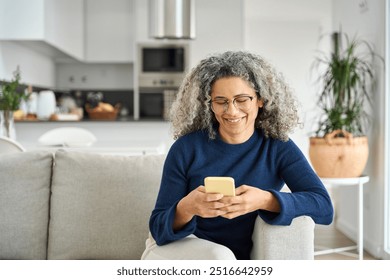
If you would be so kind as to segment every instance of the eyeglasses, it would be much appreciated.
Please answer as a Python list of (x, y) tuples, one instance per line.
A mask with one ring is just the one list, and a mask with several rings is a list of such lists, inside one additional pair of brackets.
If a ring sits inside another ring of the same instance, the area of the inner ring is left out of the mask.
[(214, 113), (223, 113), (227, 111), (229, 106), (229, 103), (232, 102), (236, 109), (243, 111), (249, 111), (251, 108), (252, 100), (256, 97), (252, 96), (237, 96), (230, 101), (226, 98), (218, 97), (211, 101), (211, 106)]

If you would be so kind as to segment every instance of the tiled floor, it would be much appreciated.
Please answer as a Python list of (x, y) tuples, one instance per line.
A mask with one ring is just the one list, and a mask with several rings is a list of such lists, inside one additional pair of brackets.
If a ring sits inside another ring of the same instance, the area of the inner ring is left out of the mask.
[[(356, 245), (354, 241), (353, 241), (347, 237), (342, 233), (335, 228), (335, 226), (331, 225), (330, 226), (316, 225), (315, 230), (315, 251), (335, 248), (351, 246)], [(357, 250), (353, 250), (346, 252), (334, 253), (323, 255), (316, 255), (314, 260), (355, 260), (358, 258), (351, 254), (357, 254)], [(376, 260), (366, 252), (364, 252), (363, 256), (364, 260)]]

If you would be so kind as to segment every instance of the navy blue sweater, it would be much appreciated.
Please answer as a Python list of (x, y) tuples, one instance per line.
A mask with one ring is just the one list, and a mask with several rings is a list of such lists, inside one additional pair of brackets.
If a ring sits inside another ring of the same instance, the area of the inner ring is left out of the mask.
[[(321, 224), (331, 224), (333, 217), (333, 207), (329, 196), (324, 186), (307, 161), (305, 157), (296, 145), (290, 140), (286, 142), (264, 137), (262, 130), (256, 130), (249, 140), (241, 144), (227, 144), (220, 139), (210, 140), (206, 131), (191, 133), (180, 138), (173, 144), (167, 156), (164, 166), (160, 189), (155, 207), (150, 218), (150, 231), (158, 245), (163, 245), (193, 234), (200, 238), (206, 239), (226, 246), (233, 251), (237, 259), (249, 259), (252, 246), (252, 234), (255, 220), (258, 215), (269, 224), (280, 225), (289, 225), (296, 216), (307, 215), (312, 217), (315, 222)], [(206, 176), (229, 176), (234, 178), (236, 187), (244, 184), (272, 192), (279, 202), (281, 211), (277, 213), (261, 210), (246, 214), (233, 219), (226, 219), (222, 217), (212, 218), (203, 218), (196, 216), (184, 227), (178, 231), (173, 231), (173, 223), (177, 203), (192, 190), (203, 184)], [(285, 183), (292, 192), (279, 192)]]

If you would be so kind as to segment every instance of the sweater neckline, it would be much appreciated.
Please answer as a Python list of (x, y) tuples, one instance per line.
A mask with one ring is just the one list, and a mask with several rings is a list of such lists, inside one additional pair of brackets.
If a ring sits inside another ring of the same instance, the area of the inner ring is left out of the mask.
[(244, 142), (235, 144), (231, 144), (224, 141), (222, 139), (217, 129), (216, 134), (217, 132), (216, 138), (217, 144), (223, 147), (223, 148), (232, 149), (241, 149), (252, 146), (252, 144), (258, 141), (260, 137), (260, 132), (257, 130), (259, 129), (255, 129), (253, 133), (249, 139)]

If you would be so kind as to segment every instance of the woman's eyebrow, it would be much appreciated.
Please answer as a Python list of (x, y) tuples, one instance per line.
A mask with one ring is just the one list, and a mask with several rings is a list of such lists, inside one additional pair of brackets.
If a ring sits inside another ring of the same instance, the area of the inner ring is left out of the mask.
[[(250, 96), (251, 96), (250, 94), (246, 93), (239, 93), (241, 94), (234, 95), (233, 98), (239, 97)], [(214, 99), (223, 99), (221, 98), (225, 99), (229, 99), (227, 97), (223, 96), (215, 96)]]

